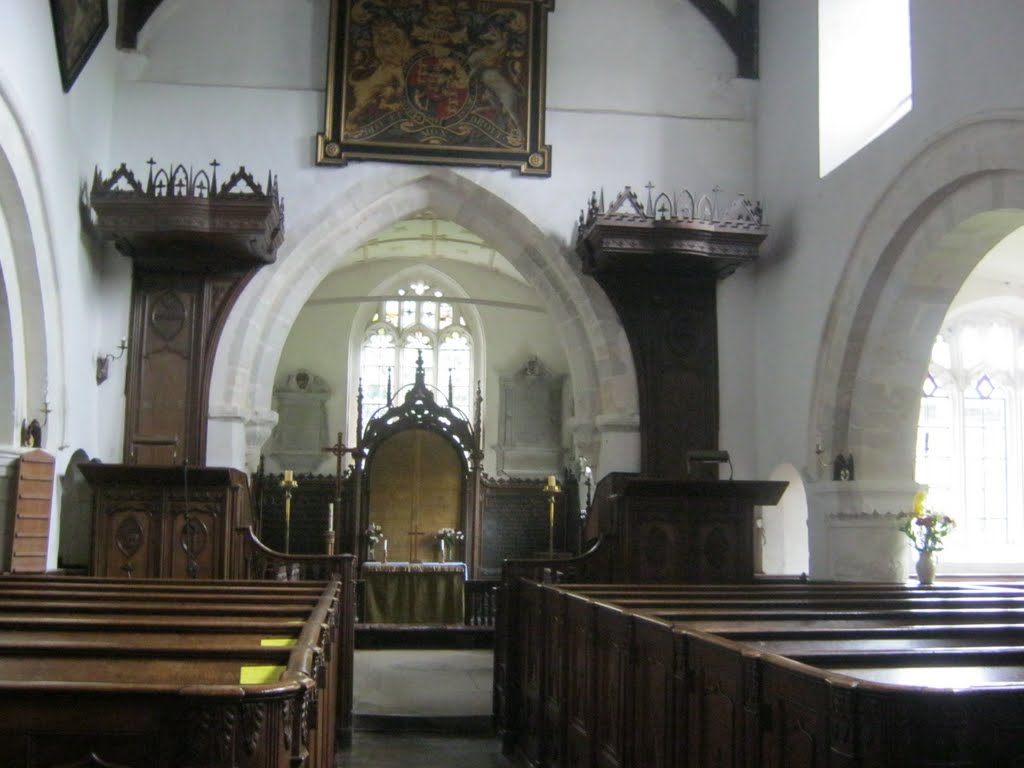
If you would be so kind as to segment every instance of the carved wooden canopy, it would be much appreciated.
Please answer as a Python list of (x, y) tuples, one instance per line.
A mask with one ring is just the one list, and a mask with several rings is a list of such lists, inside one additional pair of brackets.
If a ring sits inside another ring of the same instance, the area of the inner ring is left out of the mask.
[[(482, 452), (478, 437), (480, 433), (481, 396), (478, 389), (476, 402), (475, 427), (470, 422), (467, 416), (453, 406), (439, 404), (433, 389), (426, 384), (422, 356), (417, 359), (415, 380), (405, 393), (400, 403), (395, 404), (389, 392), (388, 405), (371, 416), (360, 436), (360, 450), (368, 455), (385, 440), (405, 430), (414, 429), (425, 429), (441, 434), (454, 444), (467, 472), (478, 470)], [(361, 399), (359, 421), (362, 422)]]
[(276, 179), (268, 174), (265, 190), (243, 166), (218, 187), (216, 160), (211, 163), (211, 171), (186, 169), (181, 163), (168, 169), (155, 170), (152, 159), (145, 187), (123, 163), (105, 181), (96, 170), (90, 195), (90, 202), (97, 215), (97, 228), (100, 234), (113, 240), (119, 249), (143, 267), (187, 271), (243, 270), (272, 263), (283, 237), (283, 206), (279, 199)]
[(657, 267), (725, 277), (741, 266), (756, 260), (759, 244), (767, 237), (768, 228), (763, 224), (761, 206), (740, 195), (725, 208), (721, 208), (717, 199), (717, 191), (697, 197), (685, 190), (671, 196), (664, 192), (654, 196), (652, 186), (648, 185), (648, 198), (645, 206), (628, 185), (609, 206), (605, 207), (603, 196), (592, 195), (585, 212), (581, 212), (577, 232), (576, 249), (586, 273), (592, 274), (605, 268), (651, 265), (653, 259)]

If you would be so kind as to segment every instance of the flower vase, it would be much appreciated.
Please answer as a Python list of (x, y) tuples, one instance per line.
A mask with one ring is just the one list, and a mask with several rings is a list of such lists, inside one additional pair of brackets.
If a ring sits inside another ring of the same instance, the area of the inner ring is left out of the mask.
[(376, 561), (375, 552), (375, 542), (368, 543), (366, 559), (368, 561)]
[(936, 568), (934, 552), (930, 551), (921, 551), (916, 564), (916, 571), (920, 586), (928, 586), (932, 585), (934, 581)]
[(442, 539), (440, 542), (440, 549), (439, 562), (444, 563), (447, 561), (447, 551), (446, 542)]

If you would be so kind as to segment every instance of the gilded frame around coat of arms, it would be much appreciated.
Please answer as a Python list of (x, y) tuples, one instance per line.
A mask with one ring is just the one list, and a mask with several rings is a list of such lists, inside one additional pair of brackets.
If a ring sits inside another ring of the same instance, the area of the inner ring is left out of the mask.
[(317, 134), (317, 164), (343, 165), (354, 159), (515, 168), (523, 175), (550, 176), (552, 148), (544, 143), (547, 16), (554, 8), (554, 0), (332, 0), (324, 131)]

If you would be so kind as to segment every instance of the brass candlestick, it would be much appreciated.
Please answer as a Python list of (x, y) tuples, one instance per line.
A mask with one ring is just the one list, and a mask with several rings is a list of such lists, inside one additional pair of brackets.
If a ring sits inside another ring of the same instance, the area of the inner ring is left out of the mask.
[(555, 500), (557, 495), (561, 492), (561, 488), (558, 486), (555, 475), (550, 475), (547, 479), (547, 484), (542, 490), (549, 495), (549, 556), (553, 556), (554, 552), (553, 546), (555, 513)]
[(294, 479), (292, 470), (284, 470), (284, 478), (280, 484), (285, 493), (285, 544), (284, 549), (285, 553), (290, 553), (290, 528), (291, 506), (292, 489), (296, 488), (298, 484)]

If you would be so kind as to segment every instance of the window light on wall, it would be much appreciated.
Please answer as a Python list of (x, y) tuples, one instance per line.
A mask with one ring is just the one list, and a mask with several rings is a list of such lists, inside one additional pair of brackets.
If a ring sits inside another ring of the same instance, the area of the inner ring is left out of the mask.
[(819, 100), (819, 173), (824, 177), (887, 130), (911, 110), (913, 94), (909, 0), (818, 0)]

